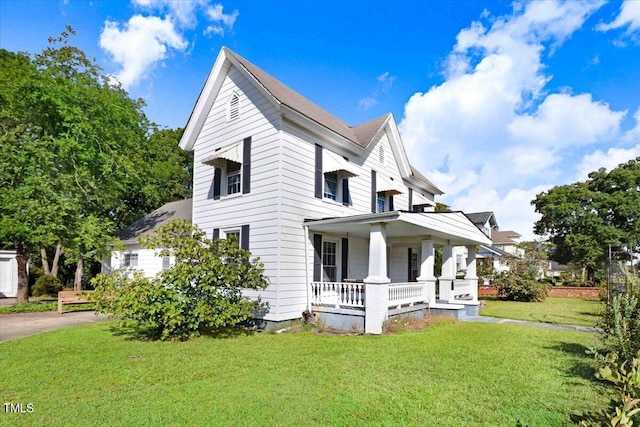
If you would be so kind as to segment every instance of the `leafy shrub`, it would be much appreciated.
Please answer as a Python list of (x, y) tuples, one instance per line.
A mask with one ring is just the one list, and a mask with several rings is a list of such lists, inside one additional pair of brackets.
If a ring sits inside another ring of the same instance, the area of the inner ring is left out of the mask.
[(505, 300), (526, 302), (543, 301), (547, 294), (547, 288), (544, 283), (538, 281), (528, 274), (523, 274), (516, 272), (507, 271), (498, 275), (493, 282), (498, 291), (498, 297)]
[(58, 291), (62, 290), (63, 286), (59, 279), (53, 276), (49, 275), (43, 275), (38, 278), (33, 288), (32, 293), (33, 296), (41, 296), (45, 295), (52, 296), (57, 296)]
[(619, 393), (619, 397), (615, 402), (614, 407), (615, 413), (610, 414), (608, 418), (609, 425), (625, 427), (634, 425), (634, 421), (640, 421), (640, 350), (634, 358), (620, 362), (620, 360), (614, 352), (607, 356), (605, 364), (599, 368), (596, 377), (603, 380), (610, 382)]
[(197, 227), (185, 221), (176, 220), (160, 228), (155, 235), (140, 240), (144, 246), (156, 249), (159, 256), (175, 255), (176, 261), (174, 265), (154, 278), (145, 278), (141, 272), (134, 273), (131, 278), (117, 272), (110, 276), (102, 274), (94, 278), (96, 311), (121, 317), (123, 326), (131, 325), (137, 334), (153, 339), (170, 340), (184, 340), (208, 330), (219, 330), (235, 325), (252, 317), (255, 310), (259, 308), (256, 302), (243, 297), (242, 289), (264, 289), (267, 285), (262, 266), (257, 259), (250, 260), (250, 253), (238, 247), (237, 242), (224, 239), (211, 240)]
[(597, 352), (602, 354), (613, 353), (622, 360), (628, 361), (635, 356), (640, 349), (640, 301), (637, 296), (625, 294), (616, 296), (612, 299), (611, 303), (606, 305), (597, 325), (600, 331), (600, 341), (601, 347)]

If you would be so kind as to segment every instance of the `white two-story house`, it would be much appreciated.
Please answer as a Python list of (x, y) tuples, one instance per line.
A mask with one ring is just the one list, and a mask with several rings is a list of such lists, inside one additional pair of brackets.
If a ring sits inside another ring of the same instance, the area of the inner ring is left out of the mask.
[[(337, 327), (356, 327), (371, 333), (380, 333), (385, 320), (390, 316), (426, 307), (454, 310), (477, 305), (477, 281), (475, 275), (475, 249), (477, 245), (489, 245), (491, 240), (461, 212), (434, 213), (434, 197), (443, 192), (411, 166), (392, 115), (388, 114), (357, 126), (351, 126), (308, 100), (248, 61), (226, 48), (222, 48), (208, 77), (187, 124), (180, 145), (184, 150), (194, 151), (193, 222), (214, 238), (225, 238), (232, 234), (264, 264), (270, 284), (266, 291), (246, 293), (260, 299), (267, 307), (262, 319), (271, 324), (300, 318), (303, 311), (310, 310)], [(466, 279), (456, 280), (454, 246), (467, 246)], [(442, 245), (444, 257), (441, 278), (434, 277), (434, 248)]]

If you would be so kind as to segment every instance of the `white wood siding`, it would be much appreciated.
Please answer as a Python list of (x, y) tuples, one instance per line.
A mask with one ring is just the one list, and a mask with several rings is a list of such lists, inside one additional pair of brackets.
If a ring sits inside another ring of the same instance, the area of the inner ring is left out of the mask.
[[(112, 252), (112, 254), (109, 267), (111, 272), (114, 271), (119, 270), (129, 275), (134, 271), (143, 271), (145, 276), (152, 278), (162, 271), (162, 256), (157, 256), (155, 250), (143, 248), (138, 245), (126, 245), (125, 250)], [(137, 254), (138, 256), (137, 266), (131, 267), (127, 267), (123, 266), (125, 254)], [(172, 266), (175, 261), (174, 257), (171, 257), (170, 261)]]
[[(384, 176), (388, 181), (391, 177), (402, 193), (394, 197), (394, 210), (408, 210), (408, 190), (401, 177), (386, 133), (382, 132), (378, 140), (372, 142), (363, 156), (357, 157), (345, 150), (332, 149), (322, 142), (322, 138), (284, 120), (282, 165), (281, 248), (282, 253), (287, 253), (280, 260), (279, 310), (282, 316), (289, 318), (298, 318), (306, 306), (306, 286), (307, 273), (311, 277), (313, 262), (313, 235), (308, 236), (306, 243), (302, 225), (305, 218), (315, 219), (371, 213), (371, 169), (376, 170), (378, 176)], [(317, 143), (341, 156), (347, 157), (352, 165), (360, 172), (358, 176), (349, 179), (349, 188), (352, 202), (351, 206), (343, 206), (341, 202), (314, 197), (315, 147)], [(368, 239), (349, 238), (348, 278), (364, 279), (368, 274)], [(406, 281), (407, 271), (406, 248), (393, 251), (394, 256), (391, 261), (398, 265), (391, 269), (394, 275), (393, 280)], [(385, 160), (382, 165), (379, 160), (379, 146), (385, 147)], [(305, 264), (304, 244), (308, 244), (307, 261)]]
[[(283, 320), (278, 312), (280, 215), (279, 211), (280, 183), (280, 134), (277, 128), (279, 121), (279, 113), (274, 104), (266, 98), (235, 68), (231, 66), (194, 146), (193, 222), (212, 237), (213, 229), (219, 228), (222, 236), (225, 229), (237, 229), (248, 224), (250, 229), (249, 249), (254, 257), (259, 257), (270, 280), (270, 286), (262, 292), (248, 291), (246, 296), (257, 297), (269, 305), (270, 310), (266, 316), (267, 320)], [(216, 149), (243, 141), (247, 137), (251, 137), (251, 188), (249, 194), (222, 195), (218, 201), (212, 198), (214, 167), (202, 164), (202, 160), (213, 154)], [(240, 115), (238, 119), (227, 121), (227, 101), (234, 92), (240, 98)]]

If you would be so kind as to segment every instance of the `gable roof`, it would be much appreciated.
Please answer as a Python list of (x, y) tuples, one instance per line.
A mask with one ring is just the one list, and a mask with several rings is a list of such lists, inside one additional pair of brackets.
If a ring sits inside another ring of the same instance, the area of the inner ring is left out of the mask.
[(364, 147), (358, 139), (350, 126), (337, 117), (317, 105), (271, 76), (247, 60), (227, 48), (222, 48), (227, 51), (230, 56), (235, 59), (277, 100), (281, 103), (300, 113), (314, 121), (353, 142)]
[(519, 243), (514, 239), (518, 239), (521, 235), (516, 232), (511, 230), (503, 231), (491, 230), (491, 238), (494, 244), (512, 244), (516, 245)]
[(160, 227), (167, 224), (173, 220), (177, 219), (181, 219), (192, 222), (192, 199), (186, 199), (167, 203), (144, 217), (139, 219), (119, 233), (118, 237), (125, 243), (136, 243), (140, 237), (151, 235)]
[[(350, 126), (337, 117), (311, 101), (273, 77), (249, 61), (227, 48), (223, 46), (215, 63), (199, 96), (186, 126), (180, 144), (182, 149), (191, 150), (222, 83), (221, 79), (232, 64), (242, 71), (264, 91), (269, 94), (272, 101), (280, 107), (284, 106), (356, 145), (360, 149), (364, 149), (370, 144), (384, 126), (389, 124), (391, 128), (391, 139), (397, 139), (400, 146), (399, 135), (393, 116), (389, 113), (364, 123), (354, 126)], [(403, 166), (406, 176), (414, 178), (434, 193), (443, 194), (441, 190), (409, 164), (407, 156), (402, 146), (399, 162), (408, 166)]]

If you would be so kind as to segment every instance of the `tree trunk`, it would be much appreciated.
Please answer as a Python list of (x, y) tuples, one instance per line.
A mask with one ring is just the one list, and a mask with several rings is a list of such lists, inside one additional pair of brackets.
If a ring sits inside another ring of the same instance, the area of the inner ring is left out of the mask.
[(51, 272), (48, 261), (48, 255), (46, 249), (43, 247), (40, 248), (42, 267), (45, 275), (51, 275)]
[(83, 255), (81, 254), (80, 253), (77, 263), (74, 279), (74, 291), (81, 291), (82, 286), (83, 268)]
[(29, 292), (28, 285), (28, 276), (27, 267), (30, 256), (29, 252), (25, 249), (23, 245), (18, 245), (16, 249), (16, 257), (18, 269), (18, 285), (17, 302), (20, 303), (24, 302), (28, 302), (28, 296)]
[(59, 260), (61, 255), (63, 251), (63, 248), (61, 244), (56, 245), (56, 250), (51, 268), (51, 274), (52, 276), (57, 277), (59, 266)]

